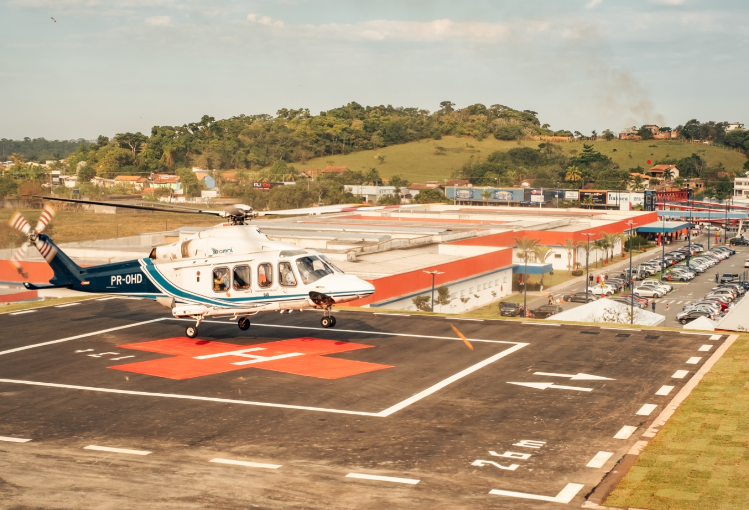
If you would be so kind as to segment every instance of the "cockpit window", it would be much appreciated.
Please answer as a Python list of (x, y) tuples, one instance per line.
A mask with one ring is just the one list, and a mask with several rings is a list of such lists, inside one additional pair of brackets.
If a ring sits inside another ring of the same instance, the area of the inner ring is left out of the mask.
[(333, 270), (326, 266), (325, 263), (316, 256), (300, 257), (296, 262), (302, 282), (305, 284), (310, 284), (330, 274), (333, 274)]
[(343, 273), (343, 271), (339, 268), (326, 256), (321, 254), (319, 257), (329, 266), (336, 272)]

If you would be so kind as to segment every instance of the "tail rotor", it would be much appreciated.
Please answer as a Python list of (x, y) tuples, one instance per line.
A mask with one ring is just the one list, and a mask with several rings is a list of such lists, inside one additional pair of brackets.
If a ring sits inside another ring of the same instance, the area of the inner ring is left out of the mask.
[(27, 236), (27, 241), (16, 250), (11, 259), (11, 263), (22, 276), (27, 277), (28, 275), (22, 271), (21, 262), (32, 244), (36, 247), (44, 258), (48, 263), (55, 257), (57, 250), (53, 245), (41, 239), (39, 236), (50, 222), (57, 212), (51, 205), (47, 204), (43, 209), (35, 229), (32, 230), (27, 220), (18, 211), (14, 214), (9, 223), (11, 227), (21, 232)]

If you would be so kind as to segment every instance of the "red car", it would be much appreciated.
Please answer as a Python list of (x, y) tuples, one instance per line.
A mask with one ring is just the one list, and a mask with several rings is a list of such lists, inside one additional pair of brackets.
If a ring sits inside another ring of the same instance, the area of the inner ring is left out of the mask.
[[(634, 296), (635, 301), (648, 305), (649, 303), (647, 299), (643, 299), (636, 296)], [(629, 299), (632, 295), (633, 294), (621, 294), (620, 297)]]

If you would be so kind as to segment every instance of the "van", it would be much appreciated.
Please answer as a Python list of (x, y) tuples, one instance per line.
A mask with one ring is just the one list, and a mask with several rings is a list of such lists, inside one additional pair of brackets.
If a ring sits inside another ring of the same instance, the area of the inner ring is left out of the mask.
[(745, 261), (744, 268), (749, 268), (749, 259), (746, 259)]

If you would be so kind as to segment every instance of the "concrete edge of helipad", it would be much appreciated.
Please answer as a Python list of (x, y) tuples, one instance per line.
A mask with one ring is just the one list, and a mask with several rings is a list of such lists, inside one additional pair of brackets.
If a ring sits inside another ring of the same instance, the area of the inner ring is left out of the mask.
[(629, 450), (603, 478), (599, 484), (591, 490), (581, 508), (597, 510), (642, 510), (644, 509), (601, 506), (601, 505), (627, 473), (634, 464), (639, 456), (698, 384), (702, 379), (712, 368), (739, 336), (737, 333), (729, 336), (723, 343), (667, 405)]

